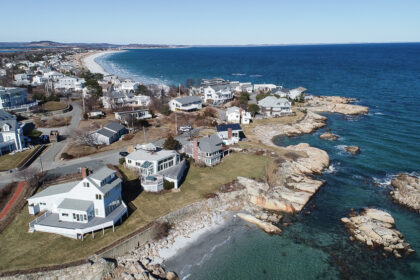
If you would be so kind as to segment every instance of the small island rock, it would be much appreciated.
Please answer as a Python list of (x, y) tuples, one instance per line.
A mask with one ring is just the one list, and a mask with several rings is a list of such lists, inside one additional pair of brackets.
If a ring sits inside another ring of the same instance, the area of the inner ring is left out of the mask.
[(356, 146), (346, 146), (345, 149), (348, 153), (355, 155), (360, 153), (360, 147)]
[(339, 136), (329, 132), (326, 132), (322, 134), (321, 133), (320, 138), (326, 140), (330, 140), (334, 141), (338, 139), (339, 137)]

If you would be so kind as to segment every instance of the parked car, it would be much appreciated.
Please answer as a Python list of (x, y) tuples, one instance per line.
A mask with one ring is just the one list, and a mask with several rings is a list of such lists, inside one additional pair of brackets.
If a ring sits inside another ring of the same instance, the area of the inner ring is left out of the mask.
[(128, 152), (120, 152), (119, 155), (123, 157), (126, 157), (128, 154)]
[(180, 129), (181, 132), (188, 132), (192, 130), (192, 127), (189, 125), (183, 125), (185, 126), (181, 126)]
[(49, 141), (49, 136), (44, 134), (40, 136), (40, 141), (43, 143), (48, 143)]

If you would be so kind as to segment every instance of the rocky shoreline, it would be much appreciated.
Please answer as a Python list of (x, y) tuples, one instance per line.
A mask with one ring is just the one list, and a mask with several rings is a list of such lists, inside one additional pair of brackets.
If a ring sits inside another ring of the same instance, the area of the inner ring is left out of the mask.
[[(353, 115), (366, 114), (370, 111), (368, 107), (351, 104), (356, 99), (334, 96), (318, 96), (308, 100), (305, 104), (305, 106), (299, 107), (299, 110), (306, 111), (305, 117), (299, 121), (293, 124), (273, 124), (261, 125), (253, 128), (252, 133), (256, 136), (258, 140), (267, 145), (274, 145), (271, 140), (275, 137), (281, 135), (288, 136), (292, 136), (311, 133), (325, 126), (327, 118), (317, 113), (338, 113), (346, 115)], [(337, 135), (330, 134), (325, 136), (334, 136), (333, 138)], [(328, 137), (332, 140), (338, 139), (338, 135), (336, 139)]]
[(390, 192), (393, 199), (398, 203), (407, 207), (420, 213), (420, 178), (406, 174), (398, 174), (396, 178), (392, 179), (391, 184), (393, 186), (394, 190)]
[(361, 213), (357, 213), (352, 210), (348, 217), (341, 218), (341, 220), (347, 227), (351, 235), (350, 239), (359, 241), (372, 248), (377, 247), (382, 247), (385, 252), (393, 254), (396, 258), (400, 258), (404, 255), (409, 254), (414, 252), (409, 243), (406, 242), (401, 232), (395, 229), (395, 223), (393, 217), (385, 211), (372, 208), (366, 208)]

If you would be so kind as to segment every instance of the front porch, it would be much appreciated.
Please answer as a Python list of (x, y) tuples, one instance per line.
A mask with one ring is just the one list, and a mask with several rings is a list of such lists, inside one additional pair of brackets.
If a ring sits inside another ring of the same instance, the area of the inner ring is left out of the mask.
[(76, 239), (84, 239), (84, 234), (91, 233), (94, 239), (94, 232), (101, 229), (104, 235), (104, 228), (112, 227), (115, 232), (115, 225), (118, 220), (122, 221), (123, 216), (125, 213), (128, 217), (127, 207), (123, 201), (120, 205), (105, 218), (93, 217), (88, 223), (84, 223), (61, 221), (59, 219), (59, 213), (46, 212), (41, 216), (29, 223), (29, 232), (39, 231), (53, 233)]

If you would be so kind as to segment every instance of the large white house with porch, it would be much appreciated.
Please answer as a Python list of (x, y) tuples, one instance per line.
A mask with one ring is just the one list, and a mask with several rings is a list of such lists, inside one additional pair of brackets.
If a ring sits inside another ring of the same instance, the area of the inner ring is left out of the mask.
[(289, 115), (293, 113), (291, 109), (291, 103), (288, 99), (284, 98), (278, 98), (274, 96), (268, 96), (258, 102), (258, 106), (260, 107), (260, 112), (263, 116), (268, 117), (281, 116), (285, 115)]
[(177, 151), (161, 149), (151, 144), (145, 145), (139, 145), (135, 147), (135, 151), (129, 154), (125, 159), (126, 165), (130, 168), (137, 170), (141, 177), (141, 185), (145, 191), (156, 192), (163, 190), (164, 179), (174, 184), (174, 188), (178, 188), (185, 172), (186, 168), (186, 164), (185, 160), (181, 160), (180, 156)]
[(121, 192), (122, 188), (122, 180), (116, 176), (116, 172), (108, 167), (103, 167), (90, 175), (87, 168), (82, 168), (82, 180), (54, 185), (51, 186), (29, 198), (28, 203), (29, 213), (35, 215), (41, 212), (45, 211), (45, 213), (30, 223), (29, 228), (29, 232), (38, 231), (54, 233), (77, 239), (83, 239), (83, 235), (87, 233), (94, 235), (94, 231), (103, 230), (108, 227), (114, 227), (115, 223), (122, 219), (123, 215), (127, 213), (127, 207), (123, 201)]

